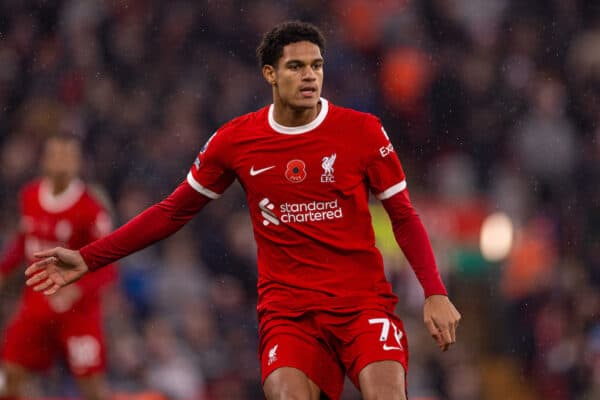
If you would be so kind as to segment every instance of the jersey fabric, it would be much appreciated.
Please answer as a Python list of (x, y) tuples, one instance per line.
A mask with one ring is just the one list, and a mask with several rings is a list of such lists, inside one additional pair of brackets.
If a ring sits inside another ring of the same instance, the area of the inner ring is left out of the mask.
[(369, 190), (382, 201), (406, 189), (405, 176), (398, 158), (379, 120), (371, 115), (333, 105), (321, 98), (321, 109), (316, 119), (307, 125), (293, 128), (281, 126), (273, 120), (273, 105), (233, 120), (217, 131), (207, 142), (187, 176), (188, 183), (199, 192), (215, 200), (237, 178), (245, 190), (258, 249), (258, 311), (275, 310), (303, 310), (317, 308), (344, 310), (379, 305), (391, 311), (397, 299), (385, 277), (382, 256), (376, 247), (368, 205)]
[[(54, 356), (60, 353), (65, 357), (73, 373), (77, 375), (86, 375), (103, 369), (104, 363), (103, 339), (101, 332), (100, 294), (101, 288), (116, 278), (116, 271), (113, 265), (97, 274), (90, 274), (73, 284), (81, 287), (81, 297), (67, 310), (53, 310), (47, 296), (33, 291), (31, 287), (25, 287), (19, 308), (8, 326), (3, 339), (2, 358), (32, 369), (43, 369), (49, 366)], [(58, 246), (78, 248), (108, 233), (112, 226), (110, 218), (103, 207), (80, 180), (74, 180), (60, 195), (52, 195), (49, 181), (37, 180), (25, 186), (20, 195), (21, 221), (19, 234), (0, 262), (0, 272), (6, 274), (26, 263), (36, 262), (33, 255), (37, 251)]]

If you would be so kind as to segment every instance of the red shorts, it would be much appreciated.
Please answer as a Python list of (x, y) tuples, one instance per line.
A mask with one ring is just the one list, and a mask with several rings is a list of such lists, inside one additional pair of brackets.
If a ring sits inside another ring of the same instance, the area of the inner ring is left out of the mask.
[(1, 348), (1, 355), (3, 360), (17, 364), (31, 370), (40, 371), (48, 369), (56, 358), (61, 357), (65, 360), (71, 372), (76, 376), (85, 377), (105, 370), (105, 348), (101, 322), (101, 316), (99, 308), (84, 312), (68, 311), (64, 313), (36, 312), (22, 307), (9, 324), (4, 335)]
[(372, 362), (388, 360), (400, 362), (406, 373), (408, 369), (408, 344), (402, 321), (396, 316), (383, 310), (373, 310), (369, 309), (351, 313), (335, 313), (320, 311), (309, 311), (294, 317), (288, 317), (280, 314), (267, 316), (260, 325), (259, 357), (261, 361), (262, 383), (275, 370), (281, 367), (293, 367), (302, 371), (332, 400), (338, 400), (342, 394), (345, 373), (359, 390), (358, 376), (361, 370)]

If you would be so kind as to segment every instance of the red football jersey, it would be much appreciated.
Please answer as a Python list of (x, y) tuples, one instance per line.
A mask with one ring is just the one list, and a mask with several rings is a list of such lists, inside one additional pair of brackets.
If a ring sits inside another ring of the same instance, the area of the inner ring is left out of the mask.
[(284, 127), (274, 121), (272, 105), (233, 120), (222, 127), (206, 142), (187, 177), (187, 181), (195, 190), (212, 199), (218, 198), (234, 180), (238, 179), (245, 191), (258, 249), (258, 311), (270, 310), (345, 309), (378, 305), (391, 309), (397, 300), (385, 276), (382, 257), (376, 246), (368, 205), (369, 191), (382, 201), (406, 189), (405, 175), (392, 145), (379, 120), (372, 115), (336, 106), (321, 98), (321, 109), (316, 119), (303, 127)]
[[(110, 232), (112, 225), (110, 217), (100, 203), (80, 180), (74, 180), (63, 193), (54, 196), (51, 191), (50, 183), (44, 180), (37, 180), (30, 183), (23, 188), (20, 198), (21, 218), (20, 229), (18, 241), (21, 245), (13, 249), (14, 255), (9, 254), (5, 255), (3, 266), (5, 273), (18, 266), (22, 260), (29, 264), (37, 260), (32, 256), (36, 252), (59, 246), (76, 249)], [(116, 275), (115, 266), (109, 266), (106, 271), (96, 274), (88, 274), (75, 284), (82, 286), (82, 298), (76, 303), (80, 306), (85, 306), (89, 301), (96, 302), (100, 288), (114, 279)], [(33, 307), (41, 311), (48, 311), (48, 305), (47, 298), (41, 293), (34, 292), (31, 287), (26, 287), (23, 299), (25, 307)], [(9, 266), (5, 260), (13, 260)]]

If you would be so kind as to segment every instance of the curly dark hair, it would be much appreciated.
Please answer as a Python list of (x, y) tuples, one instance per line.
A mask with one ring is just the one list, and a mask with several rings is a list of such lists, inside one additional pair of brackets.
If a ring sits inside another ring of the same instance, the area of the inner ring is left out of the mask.
[(283, 47), (289, 44), (304, 41), (308, 41), (318, 46), (323, 55), (325, 51), (325, 39), (321, 31), (314, 25), (306, 22), (298, 21), (287, 21), (277, 25), (270, 31), (265, 33), (260, 44), (256, 50), (256, 52), (260, 67), (267, 65), (275, 66), (283, 54)]

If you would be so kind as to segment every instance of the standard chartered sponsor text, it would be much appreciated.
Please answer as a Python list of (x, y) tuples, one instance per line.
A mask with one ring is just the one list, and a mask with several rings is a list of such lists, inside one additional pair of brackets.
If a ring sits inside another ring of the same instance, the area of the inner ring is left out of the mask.
[(342, 208), (338, 206), (338, 201), (336, 198), (335, 200), (326, 202), (315, 201), (303, 203), (284, 203), (280, 205), (280, 218), (283, 223), (296, 223), (331, 220), (342, 218), (343, 214)]

